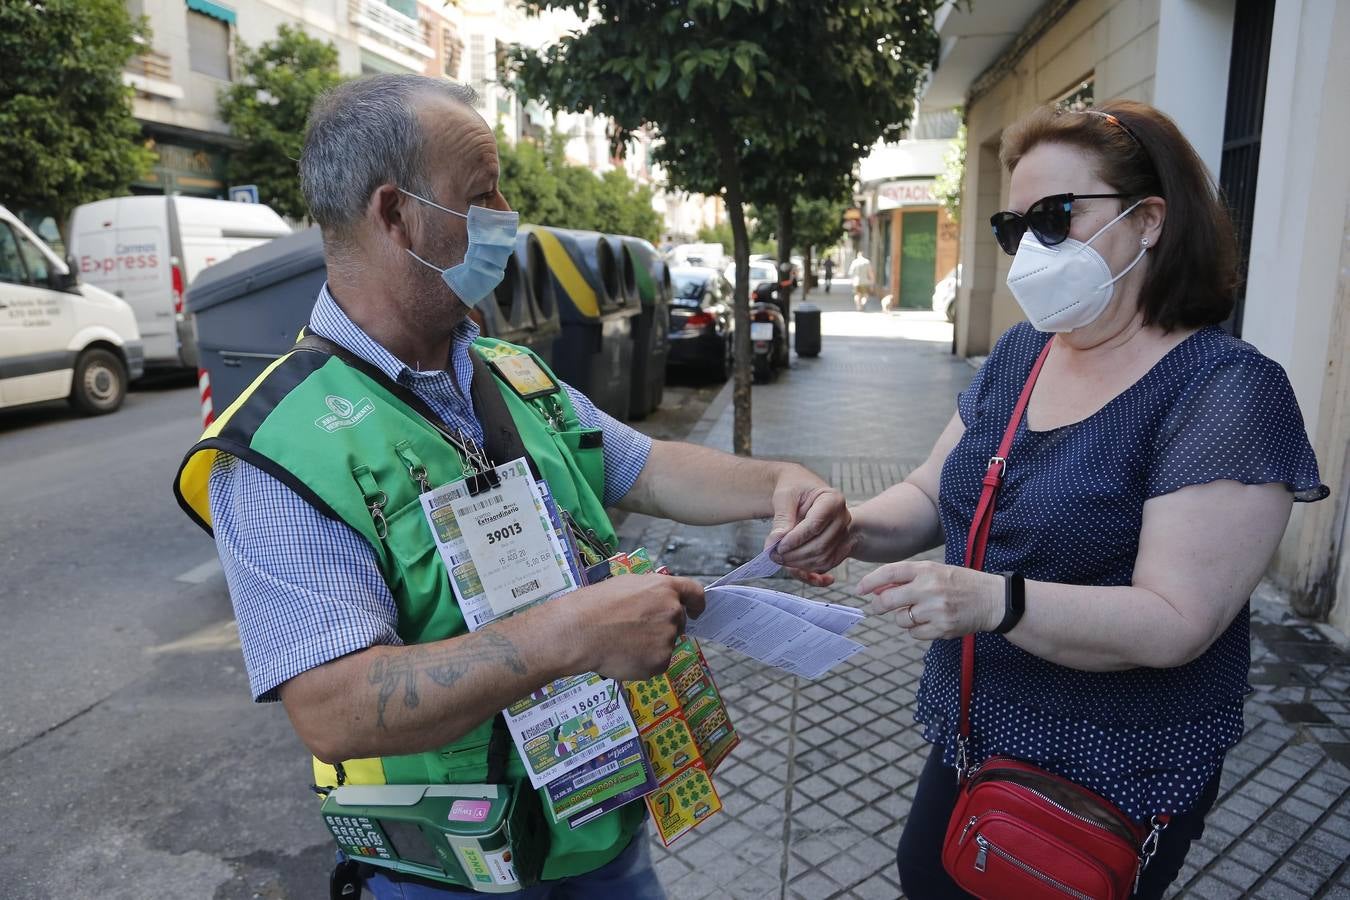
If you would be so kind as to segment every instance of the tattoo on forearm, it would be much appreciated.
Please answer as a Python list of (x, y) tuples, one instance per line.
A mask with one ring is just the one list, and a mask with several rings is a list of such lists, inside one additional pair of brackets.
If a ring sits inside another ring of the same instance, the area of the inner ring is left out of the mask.
[(414, 645), (394, 654), (382, 655), (372, 664), (367, 682), (378, 687), (378, 710), (377, 725), (386, 729), (385, 713), (389, 700), (395, 696), (401, 683), (403, 687), (403, 705), (408, 709), (414, 709), (420, 704), (419, 679), (422, 674), (441, 687), (451, 687), (475, 667), (486, 666), (504, 667), (513, 675), (522, 676), (528, 674), (528, 669), (511, 640), (495, 631), (487, 630), (477, 634), (465, 647), (442, 647)]

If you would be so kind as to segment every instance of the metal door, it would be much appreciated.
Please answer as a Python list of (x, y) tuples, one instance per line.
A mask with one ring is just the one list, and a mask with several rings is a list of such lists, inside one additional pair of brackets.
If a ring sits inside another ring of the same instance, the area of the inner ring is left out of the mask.
[(1229, 72), (1224, 140), (1221, 160), (1220, 185), (1232, 215), (1238, 243), (1240, 282), (1237, 288), (1233, 313), (1222, 327), (1240, 338), (1246, 286), (1245, 279), (1251, 239), (1251, 226), (1256, 194), (1271, 34), (1276, 0), (1237, 0)]

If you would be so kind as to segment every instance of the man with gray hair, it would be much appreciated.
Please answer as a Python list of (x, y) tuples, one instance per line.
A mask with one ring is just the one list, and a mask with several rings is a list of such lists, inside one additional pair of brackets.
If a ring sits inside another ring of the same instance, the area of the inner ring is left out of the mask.
[[(422, 498), (448, 483), (506, 495), (508, 480), (477, 474), (519, 458), (551, 496), (586, 560), (602, 561), (618, 549), (606, 506), (702, 525), (771, 516), (778, 557), (807, 581), (830, 583), (824, 572), (847, 556), (851, 539), (842, 495), (798, 465), (741, 459), (693, 445), (651, 440), (600, 412), (525, 349), (480, 337), (468, 310), (493, 292), (514, 245), (516, 218), (499, 190), (497, 143), (463, 87), (419, 76), (381, 75), (345, 83), (322, 98), (312, 112), (300, 164), (303, 191), (323, 234), (328, 275), (301, 343), (264, 373), (187, 454), (176, 487), (184, 510), (215, 536), (228, 581), (253, 694), (258, 701), (280, 700), (315, 761), (315, 785), (505, 783), (534, 801), (520, 758), (501, 742), (498, 711), (566, 676), (594, 671), (620, 680), (648, 678), (665, 670), (686, 618), (703, 610), (702, 586), (680, 577), (621, 577), (600, 581), (494, 621), (482, 618), (460, 566), (448, 570), (438, 546), (466, 524), (424, 512)], [(533, 861), (522, 852), (492, 876), (521, 877), (521, 898), (662, 898), (649, 855), (643, 803), (631, 803), (574, 828), (540, 819), (548, 851)], [(334, 871), (334, 897), (367, 887), (378, 897), (447, 896), (463, 889), (423, 866), (419, 876), (346, 860)], [(558, 564), (534, 555), (524, 578)]]

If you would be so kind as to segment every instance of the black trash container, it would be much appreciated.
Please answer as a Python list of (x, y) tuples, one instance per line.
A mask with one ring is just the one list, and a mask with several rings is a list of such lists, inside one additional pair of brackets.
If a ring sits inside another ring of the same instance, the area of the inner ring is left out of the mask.
[(630, 407), (630, 418), (640, 419), (659, 407), (663, 397), (669, 348), (669, 302), (671, 291), (669, 268), (650, 243), (640, 238), (623, 236), (622, 251), (632, 261), (641, 312), (634, 320), (634, 349)]
[(194, 281), (186, 296), (186, 306), (194, 315), (200, 365), (209, 376), (210, 398), (203, 403), (202, 415), (205, 422), (227, 408), (270, 363), (289, 350), (308, 321), (320, 289), (327, 277), (319, 228), (315, 227), (270, 241), (206, 268)]
[(632, 321), (640, 311), (637, 304), (629, 305), (623, 292), (622, 270), (607, 239), (598, 233), (529, 225), (522, 228), (540, 241), (553, 280), (562, 332), (554, 344), (552, 367), (558, 376), (587, 395), (599, 409), (620, 420), (629, 418), (633, 350)]
[(799, 357), (815, 357), (821, 353), (821, 309), (813, 304), (803, 303), (798, 305), (795, 314), (795, 348)]
[(523, 344), (533, 326), (533, 318), (530, 300), (528, 295), (529, 285), (520, 273), (518, 263), (513, 254), (508, 260), (501, 283), (491, 293), (472, 308), (469, 316), (477, 321), (483, 335), (516, 344)]
[(514, 258), (519, 276), (524, 282), (526, 296), (529, 301), (533, 326), (521, 340), (521, 344), (536, 353), (547, 364), (552, 368), (554, 344), (561, 332), (555, 286), (540, 241), (534, 234), (523, 232), (517, 236)]

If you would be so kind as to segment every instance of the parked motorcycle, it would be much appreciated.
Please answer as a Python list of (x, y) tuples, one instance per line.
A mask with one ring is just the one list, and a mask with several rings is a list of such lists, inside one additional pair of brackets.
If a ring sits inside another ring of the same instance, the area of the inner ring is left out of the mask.
[(752, 373), (755, 381), (763, 383), (773, 379), (780, 368), (785, 368), (788, 363), (788, 341), (786, 320), (778, 306), (772, 303), (753, 300), (750, 309), (750, 334), (753, 353)]

